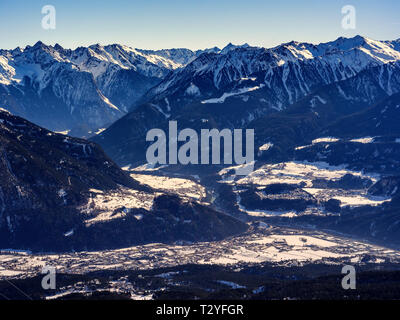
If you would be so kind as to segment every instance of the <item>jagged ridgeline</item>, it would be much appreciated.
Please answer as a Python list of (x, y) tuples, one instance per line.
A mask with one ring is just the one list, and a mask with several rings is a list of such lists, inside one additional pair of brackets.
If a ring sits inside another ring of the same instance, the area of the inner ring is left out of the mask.
[[(127, 46), (116, 44), (106, 46), (94, 45), (87, 47), (80, 47), (74, 50), (66, 49), (57, 44), (53, 46), (47, 45), (39, 41), (33, 46), (11, 50), (0, 50), (0, 105), (15, 114), (53, 131), (67, 132), (71, 135), (80, 137), (92, 135), (100, 129), (105, 128), (121, 117), (152, 87), (158, 84), (169, 72), (185, 65), (205, 51), (193, 51), (186, 49), (176, 49), (155, 51), (134, 49)], [(206, 51), (219, 51), (218, 47)]]
[(183, 127), (198, 128), (249, 128), (255, 130), (256, 147), (261, 147), (268, 143), (274, 146), (266, 152), (260, 152), (260, 156), (267, 153), (269, 159), (292, 155), (294, 147), (318, 136), (324, 128), (340, 118), (366, 109), (400, 91), (400, 61), (399, 41), (377, 41), (358, 36), (349, 39), (341, 38), (334, 41), (317, 45), (307, 43), (291, 42), (269, 49), (249, 46), (239, 47), (230, 46), (219, 52), (206, 52), (185, 66), (169, 73), (160, 83), (149, 90), (135, 105), (135, 109), (94, 138), (117, 163), (126, 166), (144, 160), (145, 148), (145, 134), (150, 129), (164, 127), (168, 121), (175, 120)]

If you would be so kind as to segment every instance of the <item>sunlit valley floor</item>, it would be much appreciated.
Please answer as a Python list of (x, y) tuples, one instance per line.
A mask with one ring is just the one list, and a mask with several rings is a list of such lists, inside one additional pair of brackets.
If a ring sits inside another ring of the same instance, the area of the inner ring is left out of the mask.
[[(375, 298), (382, 286), (390, 287), (386, 296), (393, 299), (398, 293), (396, 288), (400, 258), (400, 252), (395, 244), (389, 247), (380, 245), (370, 237), (366, 239), (328, 228), (322, 232), (318, 226), (302, 220), (309, 217), (336, 218), (339, 211), (355, 208), (373, 208), (391, 200), (390, 196), (372, 196), (368, 190), (379, 180), (379, 175), (367, 175), (340, 167), (329, 166), (325, 163), (288, 162), (261, 165), (248, 176), (235, 176), (235, 170), (227, 168), (220, 170), (215, 181), (208, 175), (185, 175), (181, 170), (165, 167), (152, 168), (148, 166), (126, 169), (130, 176), (145, 186), (151, 187), (153, 192), (133, 190), (125, 187), (108, 192), (92, 189), (87, 205), (82, 205), (81, 210), (90, 216), (84, 223), (90, 226), (113, 220), (119, 221), (128, 217), (133, 209), (144, 208), (151, 210), (156, 195), (166, 193), (226, 212), (248, 226), (247, 230), (221, 240), (197, 242), (186, 240), (168, 244), (154, 243), (115, 249), (57, 253), (34, 253), (23, 251), (1, 250), (0, 286), (7, 297), (24, 298), (4, 281), (13, 280), (34, 298), (47, 299), (99, 299), (103, 298), (134, 299), (181, 299), (208, 298), (212, 299), (229, 298), (252, 299), (361, 298)], [(355, 265), (359, 273), (360, 288), (358, 295), (341, 290), (341, 270), (344, 265)], [(44, 266), (53, 266), (57, 267), (58, 283), (57, 290), (44, 291), (40, 288), (41, 271)], [(255, 206), (249, 209), (245, 204), (247, 197), (256, 197), (261, 200), (248, 202)], [(141, 222), (146, 212), (134, 214), (134, 218)], [(308, 290), (323, 290), (322, 294), (313, 294)], [(63, 235), (69, 237), (73, 236), (73, 229)], [(189, 225), (193, 222), (188, 219), (181, 222)], [(233, 199), (235, 203), (230, 203), (227, 199)], [(328, 201), (336, 198), (334, 204)], [(97, 212), (94, 217), (89, 212)]]

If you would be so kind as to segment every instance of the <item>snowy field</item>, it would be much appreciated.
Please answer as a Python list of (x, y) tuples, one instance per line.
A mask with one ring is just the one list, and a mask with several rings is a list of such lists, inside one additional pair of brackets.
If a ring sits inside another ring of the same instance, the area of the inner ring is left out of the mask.
[[(239, 167), (231, 167), (223, 169), (219, 173), (221, 177), (221, 182), (225, 183), (232, 184), (237, 195), (237, 202), (241, 211), (253, 216), (270, 216), (274, 215), (293, 216), (297, 213), (290, 211), (277, 211), (247, 210), (240, 202), (240, 189), (247, 185), (253, 185), (259, 188), (272, 184), (284, 183), (287, 184), (304, 184), (303, 190), (311, 194), (319, 201), (326, 201), (330, 199), (336, 199), (341, 201), (341, 207), (347, 206), (354, 207), (366, 205), (376, 206), (391, 200), (389, 197), (376, 197), (368, 195), (367, 189), (346, 190), (338, 188), (316, 188), (313, 184), (314, 180), (337, 181), (346, 175), (350, 174), (356, 177), (370, 180), (371, 184), (377, 182), (380, 177), (376, 174), (367, 174), (360, 172), (349, 170), (344, 166), (331, 166), (323, 162), (296, 162), (292, 161), (275, 164), (266, 164), (255, 170), (246, 176), (237, 176), (232, 169), (236, 169)], [(318, 213), (318, 208), (310, 208), (304, 213)]]
[[(369, 175), (354, 171), (349, 170), (344, 166), (331, 166), (323, 162), (316, 162), (312, 163), (308, 162), (298, 162), (293, 161), (274, 164), (268, 164), (263, 166), (244, 177), (238, 176), (236, 178), (236, 184), (251, 184), (263, 186), (275, 183), (279, 183), (298, 184), (304, 182), (308, 187), (312, 187), (312, 181), (316, 179), (336, 180), (341, 178), (348, 173), (358, 177), (367, 178), (375, 182), (379, 179), (379, 175)], [(219, 174), (223, 176), (225, 181), (233, 180), (227, 174), (233, 167), (222, 169)]]
[(104, 192), (100, 190), (91, 189), (91, 196), (86, 204), (79, 209), (84, 213), (89, 216), (85, 224), (90, 225), (99, 222), (124, 217), (129, 211), (129, 209), (142, 208), (149, 210), (152, 208), (154, 198), (159, 194), (155, 193), (147, 193), (127, 188), (120, 188), (119, 190), (115, 190), (108, 192)]
[(130, 176), (142, 184), (149, 186), (154, 189), (157, 190), (179, 194), (180, 196), (185, 197), (191, 198), (195, 200), (199, 200), (203, 199), (206, 195), (206, 191), (204, 187), (197, 183), (191, 180), (187, 179), (171, 177), (151, 175), (147, 174), (143, 174), (131, 173)]

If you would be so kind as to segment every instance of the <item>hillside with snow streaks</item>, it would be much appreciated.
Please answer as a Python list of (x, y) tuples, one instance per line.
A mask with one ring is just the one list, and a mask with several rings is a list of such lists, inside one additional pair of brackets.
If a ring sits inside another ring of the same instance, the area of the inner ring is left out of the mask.
[[(368, 69), (388, 64), (396, 64), (400, 59), (400, 55), (398, 41), (377, 41), (359, 36), (352, 38), (340, 38), (334, 41), (317, 45), (307, 43), (291, 42), (270, 49), (257, 47), (244, 46), (224, 49), (219, 53), (212, 52), (203, 54), (183, 68), (169, 74), (162, 82), (147, 93), (146, 99), (158, 104), (163, 108), (166, 108), (165, 97), (169, 102), (169, 107), (178, 108), (184, 105), (206, 100), (216, 99), (216, 103), (220, 102), (217, 98), (228, 95), (232, 92), (248, 93), (242, 88), (266, 85), (262, 92), (256, 94), (256, 99), (247, 100), (249, 105), (253, 105), (264, 113), (269, 109), (276, 110), (281, 110), (301, 99), (319, 87), (351, 78)], [(389, 95), (399, 88), (385, 85), (385, 74), (381, 73), (378, 77), (382, 83), (382, 87)], [(189, 95), (184, 93), (193, 86), (197, 87), (196, 93), (201, 92), (201, 94)], [(240, 99), (236, 94), (233, 99)], [(235, 100), (230, 99), (227, 103)]]

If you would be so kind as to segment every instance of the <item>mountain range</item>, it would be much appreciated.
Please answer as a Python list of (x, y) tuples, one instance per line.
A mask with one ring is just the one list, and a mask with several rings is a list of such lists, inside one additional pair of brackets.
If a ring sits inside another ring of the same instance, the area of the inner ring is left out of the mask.
[(132, 165), (144, 160), (145, 135), (148, 130), (155, 127), (165, 128), (169, 120), (177, 120), (181, 126), (196, 129), (209, 127), (216, 128), (255, 128), (257, 148), (271, 142), (282, 155), (294, 146), (323, 133), (323, 128), (333, 121), (365, 109), (400, 91), (400, 62), (399, 41), (376, 41), (359, 36), (352, 38), (340, 38), (335, 41), (316, 45), (305, 43), (292, 42), (270, 49), (246, 46), (236, 47), (226, 51), (204, 53), (187, 65), (170, 73), (157, 85), (148, 91), (137, 103), (134, 109), (103, 132), (92, 139), (98, 143), (121, 165)]
[[(140, 50), (117, 44), (105, 46), (95, 45), (71, 50), (38, 42), (34, 46), (0, 51), (0, 241), (4, 246), (44, 250), (74, 250), (111, 248), (157, 241), (211, 241), (248, 231), (246, 210), (294, 210), (296, 218), (277, 215), (268, 221), (292, 224), (299, 223), (398, 244), (398, 171), (400, 151), (400, 40), (382, 41), (356, 36), (317, 45), (292, 41), (270, 49), (244, 45), (193, 51), (188, 49)], [(145, 163), (146, 133), (153, 128), (167, 129), (170, 120), (176, 120), (180, 129), (245, 128), (255, 129), (256, 159), (256, 177), (271, 174), (275, 180), (286, 174), (285, 165), (296, 170), (291, 178), (303, 175), (300, 183), (274, 186), (258, 185), (251, 176), (244, 182), (221, 171), (222, 166), (210, 168), (168, 168), (155, 173), (144, 170), (144, 177), (120, 168), (131, 169)], [(172, 191), (176, 183), (167, 180), (180, 175), (186, 177), (185, 185), (208, 188), (205, 198), (193, 198), (186, 188), (177, 193)], [(336, 197), (349, 201), (361, 200), (368, 205), (356, 209)], [(330, 202), (325, 196), (310, 194), (326, 189), (333, 195)], [(327, 175), (321, 181), (312, 175), (314, 169)], [(355, 171), (370, 175), (361, 179)], [(317, 215), (309, 214), (308, 210), (319, 210)], [(271, 188), (281, 190), (269, 194)], [(319, 164), (309, 171), (310, 164)], [(270, 169), (271, 164), (283, 167)], [(343, 177), (344, 167), (348, 175)]]
[(359, 36), (352, 38), (340, 38), (334, 41), (317, 45), (292, 41), (273, 48), (252, 47), (247, 44), (239, 46), (229, 44), (221, 50), (217, 47), (194, 51), (187, 49), (143, 50), (117, 44), (102, 46), (98, 44), (74, 49), (64, 49), (60, 45), (50, 46), (39, 41), (35, 45), (11, 50), (0, 50), (0, 105), (14, 114), (54, 131), (67, 132), (72, 136), (87, 137), (101, 131), (142, 104), (149, 103), (165, 117), (175, 116), (193, 108), (199, 112), (207, 113), (216, 106), (222, 111), (227, 103), (230, 109), (235, 109), (231, 117), (227, 113), (229, 124), (242, 126), (267, 114), (283, 110), (323, 86), (352, 78), (372, 68), (383, 68), (375, 71), (379, 74), (378, 85), (387, 96), (397, 91), (396, 77), (400, 56), (399, 41), (377, 41)]
[(203, 52), (220, 52), (218, 48), (195, 52), (188, 49), (177, 49), (153, 51), (145, 50), (140, 50), (117, 44), (104, 46), (98, 44), (87, 47), (79, 47), (75, 50), (65, 49), (59, 45), (49, 46), (39, 41), (33, 46), (11, 50), (0, 50), (0, 104), (6, 109), (17, 115), (22, 116), (38, 124), (55, 131), (67, 132), (76, 136), (86, 136), (94, 133), (99, 129), (106, 127), (129, 111), (138, 99), (152, 87), (160, 82), (170, 71), (180, 68), (193, 60)]

